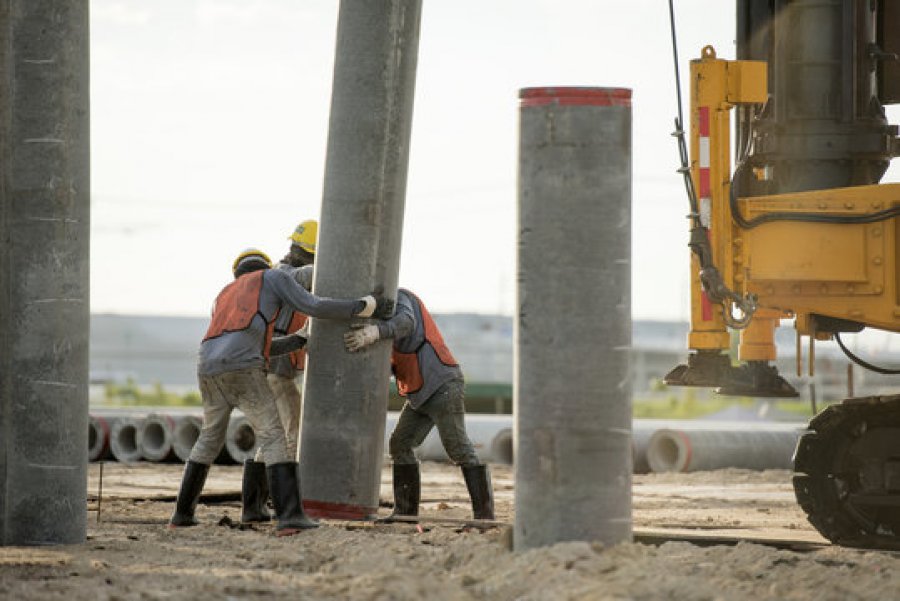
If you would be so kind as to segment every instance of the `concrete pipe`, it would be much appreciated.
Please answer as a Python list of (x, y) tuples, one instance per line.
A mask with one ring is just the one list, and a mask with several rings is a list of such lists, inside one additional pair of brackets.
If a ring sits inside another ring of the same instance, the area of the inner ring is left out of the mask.
[(792, 456), (801, 432), (795, 429), (703, 430), (671, 429), (659, 429), (651, 436), (647, 450), (647, 458), (650, 469), (654, 472), (686, 472), (726, 468), (765, 469), (789, 469), (792, 465)]
[(126, 415), (116, 420), (111, 428), (110, 439), (110, 447), (113, 457), (118, 461), (124, 463), (131, 463), (141, 461), (142, 455), (137, 440), (138, 432), (142, 426), (143, 417), (126, 416)]
[(650, 439), (655, 432), (665, 426), (655, 420), (650, 421), (649, 420), (633, 420), (632, 431), (632, 445), (633, 473), (638, 474), (645, 474), (651, 472), (647, 457), (647, 450), (649, 445)]
[(242, 464), (247, 459), (253, 458), (257, 449), (257, 442), (255, 433), (248, 419), (242, 415), (238, 415), (231, 418), (227, 431), (225, 448), (229, 456), (235, 463)]
[(110, 442), (111, 428), (113, 420), (109, 418), (101, 416), (90, 415), (88, 426), (88, 460), (92, 462), (104, 460), (110, 458)]
[[(173, 432), (173, 450), (177, 458), (184, 462), (188, 460), (194, 445), (199, 437), (201, 431), (203, 420), (199, 415), (180, 415), (174, 418), (175, 424)], [(226, 446), (224, 446), (214, 462), (217, 464), (234, 464)]]
[(136, 442), (143, 459), (152, 462), (166, 462), (176, 459), (173, 447), (175, 422), (173, 418), (167, 415), (159, 414), (149, 414), (142, 422), (137, 432)]
[[(504, 460), (498, 460), (495, 455), (494, 448), (494, 441), (502, 431), (509, 431), (507, 441), (511, 446), (512, 416), (505, 415), (468, 414), (465, 419), (467, 434), (472, 442), (479, 460), (484, 463), (498, 462), (511, 464), (512, 448), (501, 450)], [(440, 440), (439, 432), (434, 428), (428, 435), (422, 445), (416, 449), (416, 454), (419, 459), (425, 461), (450, 461)], [(498, 448), (503, 446), (503, 437), (497, 441)]]
[(512, 428), (506, 428), (499, 431), (493, 438), (490, 445), (490, 454), (492, 462), (506, 465), (512, 465), (514, 461), (513, 433)]
[(188, 415), (176, 417), (173, 433), (173, 450), (175, 454), (180, 460), (184, 462), (188, 460), (193, 447), (199, 437), (202, 426), (202, 418), (192, 415)]

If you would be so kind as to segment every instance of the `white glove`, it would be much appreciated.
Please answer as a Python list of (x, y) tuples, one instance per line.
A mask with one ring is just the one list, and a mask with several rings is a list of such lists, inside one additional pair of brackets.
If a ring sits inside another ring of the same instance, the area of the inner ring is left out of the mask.
[(365, 307), (358, 313), (354, 316), (365, 318), (371, 317), (374, 313), (377, 307), (377, 301), (375, 297), (371, 295), (366, 296), (356, 300), (362, 300), (365, 304)]
[(352, 329), (344, 334), (344, 340), (346, 349), (350, 352), (355, 352), (376, 342), (380, 337), (378, 325), (352, 324)]
[(294, 332), (294, 334), (301, 337), (305, 339), (309, 339), (309, 328), (311, 319), (307, 318), (302, 327)]

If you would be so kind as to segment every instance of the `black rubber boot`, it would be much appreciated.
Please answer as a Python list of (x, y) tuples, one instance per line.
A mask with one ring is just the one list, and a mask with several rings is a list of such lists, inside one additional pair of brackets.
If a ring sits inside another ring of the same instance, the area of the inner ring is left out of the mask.
[(492, 520), (495, 518), (494, 511), (494, 504), (490, 473), (486, 465), (476, 465), (472, 466), (461, 466), (466, 485), (471, 499), (473, 510), (473, 515), (475, 519), (485, 519)]
[(266, 466), (269, 487), (275, 511), (275, 517), (277, 521), (275, 531), (277, 536), (290, 536), (298, 533), (302, 530), (316, 528), (319, 524), (305, 515), (302, 506), (300, 490), (299, 465), (297, 462), (284, 462)]
[(394, 516), (418, 516), (421, 489), (419, 464), (392, 464), (393, 480), (394, 507), (390, 516), (377, 520), (382, 523), (392, 523)]
[(195, 509), (206, 480), (210, 466), (189, 460), (186, 464), (181, 485), (176, 502), (176, 508), (167, 527), (172, 528), (193, 526), (199, 524), (194, 515)]
[(241, 522), (243, 523), (271, 521), (272, 517), (266, 505), (269, 494), (269, 489), (265, 464), (248, 458), (244, 464), (242, 484), (242, 507)]

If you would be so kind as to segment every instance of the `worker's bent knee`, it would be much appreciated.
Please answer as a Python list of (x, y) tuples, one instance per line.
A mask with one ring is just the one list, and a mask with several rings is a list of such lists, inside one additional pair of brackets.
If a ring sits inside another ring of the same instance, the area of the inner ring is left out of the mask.
[(391, 435), (388, 445), (389, 452), (392, 457), (403, 453), (412, 451), (412, 445), (408, 437), (397, 436), (396, 432)]
[(192, 450), (189, 457), (190, 461), (202, 464), (208, 465), (212, 464), (221, 452), (225, 444), (224, 438), (219, 441), (204, 441), (201, 439), (197, 441)]
[(459, 466), (467, 467), (481, 464), (473, 448), (468, 449), (462, 449), (450, 451), (449, 449), (445, 449), (447, 452), (449, 457), (453, 463)]
[(402, 465), (416, 464), (418, 461), (412, 449), (408, 448), (394, 452), (393, 450), (390, 452), (392, 463)]
[(289, 454), (287, 447), (282, 439), (281, 441), (274, 441), (260, 446), (258, 455), (260, 461), (268, 465), (272, 465), (278, 463), (290, 462), (294, 460)]

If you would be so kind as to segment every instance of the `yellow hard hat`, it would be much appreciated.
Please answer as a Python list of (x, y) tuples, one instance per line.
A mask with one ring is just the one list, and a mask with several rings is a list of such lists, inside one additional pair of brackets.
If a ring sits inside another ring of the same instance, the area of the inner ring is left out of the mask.
[(264, 252), (255, 248), (247, 248), (241, 252), (233, 262), (232, 270), (234, 275), (238, 271), (239, 265), (247, 260), (255, 259), (264, 261), (270, 269), (272, 265), (272, 262), (269, 256)]
[(300, 223), (295, 229), (289, 239), (295, 244), (310, 254), (315, 254), (316, 250), (318, 223), (314, 220), (307, 220)]

